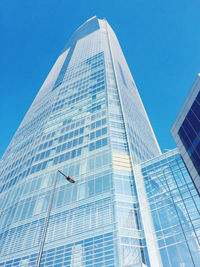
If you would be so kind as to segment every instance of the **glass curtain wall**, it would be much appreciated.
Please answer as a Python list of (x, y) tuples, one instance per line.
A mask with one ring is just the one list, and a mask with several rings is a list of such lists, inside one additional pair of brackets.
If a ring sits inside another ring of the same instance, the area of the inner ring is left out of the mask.
[(0, 163), (1, 174), (0, 201), (1, 218), (0, 223), (0, 266), (35, 266), (37, 259), (54, 182), (58, 169), (77, 180), (75, 184), (69, 184), (62, 175), (58, 177), (41, 263), (41, 266), (94, 266), (98, 267), (107, 266), (149, 266), (149, 259), (140, 211), (141, 207), (138, 199), (135, 180), (133, 174), (133, 165), (144, 160), (160, 154), (159, 148), (135, 85), (117, 40), (106, 20), (100, 20), (95, 17), (87, 21), (74, 33), (56, 62), (9, 145)]
[(200, 239), (199, 235), (200, 227), (200, 198), (181, 157), (177, 150), (173, 150), (171, 151), (139, 165), (140, 172), (138, 172), (139, 178), (144, 181), (146, 195), (148, 202), (155, 234), (162, 261), (162, 265), (167, 267), (190, 266), (199, 266), (200, 250)]

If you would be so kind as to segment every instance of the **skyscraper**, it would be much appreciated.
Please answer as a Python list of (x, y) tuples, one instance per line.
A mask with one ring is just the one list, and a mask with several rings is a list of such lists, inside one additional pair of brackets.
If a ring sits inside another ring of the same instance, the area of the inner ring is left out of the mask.
[[(147, 189), (140, 179), (141, 163), (161, 155), (159, 147), (138, 92), (116, 37), (107, 21), (93, 17), (77, 29), (58, 58), (7, 149), (1, 161), (1, 184), (0, 203), (1, 207), (0, 232), (0, 266), (36, 266), (45, 230), (47, 230), (40, 266), (68, 266), (72, 267), (89, 266), (162, 266), (163, 260), (160, 251), (150, 208), (146, 209), (149, 201), (147, 197), (143, 198), (143, 194)], [(77, 181), (73, 184), (68, 183), (58, 170)], [(54, 194), (54, 184), (56, 189)]]
[(173, 136), (182, 156), (187, 167), (191, 175), (193, 181), (200, 195), (200, 74), (198, 74), (196, 79), (182, 107), (172, 127), (171, 131)]

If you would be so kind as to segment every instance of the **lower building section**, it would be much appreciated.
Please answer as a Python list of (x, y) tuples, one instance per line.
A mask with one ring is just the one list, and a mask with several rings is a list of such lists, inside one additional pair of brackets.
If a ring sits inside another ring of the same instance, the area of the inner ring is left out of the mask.
[[(113, 267), (159, 267), (198, 266), (200, 255), (200, 198), (181, 157), (177, 150), (173, 150), (134, 167), (134, 175), (127, 170), (122, 170), (121, 165), (115, 165), (115, 169), (112, 174), (107, 175), (103, 181), (98, 180), (95, 187), (96, 195), (93, 200), (93, 179), (89, 182), (88, 186), (84, 187), (77, 183), (81, 202), (72, 202), (71, 206), (60, 205), (62, 186), (57, 188), (56, 195), (51, 214), (40, 266), (93, 267), (100, 267), (104, 266)], [(41, 217), (21, 225), (7, 229), (0, 237), (1, 243), (1, 255), (0, 266), (8, 267), (15, 266), (36, 266), (40, 244), (45, 222), (45, 211)], [(105, 189), (100, 190), (100, 186)], [(98, 192), (100, 192), (98, 200)]]
[[(70, 244), (59, 246), (50, 249), (44, 250), (40, 266), (64, 266), (68, 267), (93, 266), (99, 267), (104, 266), (117, 266), (115, 254), (115, 250), (117, 242), (116, 236), (113, 232), (109, 232), (102, 235), (98, 235), (93, 237), (70, 243)], [(3, 264), (0, 264), (0, 266), (36, 266), (38, 254), (36, 253), (23, 257), (19, 257), (12, 260), (8, 261)]]

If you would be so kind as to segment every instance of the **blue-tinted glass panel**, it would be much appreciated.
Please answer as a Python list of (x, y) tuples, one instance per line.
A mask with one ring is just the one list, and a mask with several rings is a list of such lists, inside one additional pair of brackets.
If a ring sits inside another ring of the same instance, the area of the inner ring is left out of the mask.
[(186, 149), (188, 149), (190, 147), (191, 143), (187, 135), (186, 134), (184, 129), (182, 128), (184, 127), (181, 127), (178, 132), (179, 135), (181, 140), (183, 143)]

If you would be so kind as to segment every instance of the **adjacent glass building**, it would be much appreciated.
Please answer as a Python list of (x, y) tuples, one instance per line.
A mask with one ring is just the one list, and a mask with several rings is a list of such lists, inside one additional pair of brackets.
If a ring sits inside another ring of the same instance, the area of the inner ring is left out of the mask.
[[(0, 192), (0, 266), (36, 266), (54, 182), (59, 170), (75, 179), (77, 183), (69, 184), (61, 174), (57, 182), (40, 266), (98, 267), (107, 266), (135, 266), (187, 266), (182, 264), (192, 263), (195, 267), (199, 255), (198, 246), (199, 222), (197, 216), (198, 199), (194, 188), (189, 179), (189, 175), (176, 151), (162, 156), (159, 147), (136, 87), (116, 37), (107, 21), (93, 17), (77, 29), (58, 58), (7, 149), (1, 161)], [(176, 182), (172, 176), (178, 173), (184, 190), (165, 186)], [(191, 215), (186, 213), (185, 202), (196, 207)], [(165, 224), (160, 222), (166, 216), (164, 210), (169, 218)], [(173, 256), (172, 250), (176, 255), (176, 265)], [(180, 257), (181, 251), (188, 255)], [(171, 168), (178, 163), (177, 168)], [(180, 233), (180, 240), (176, 239)], [(162, 206), (162, 212), (158, 211)]]
[(177, 117), (172, 127), (171, 131), (177, 145), (185, 163), (190, 173), (194, 183), (200, 195), (200, 73), (198, 75)]
[[(158, 265), (165, 267), (199, 266), (200, 260), (200, 199), (197, 191), (195, 187), (180, 155), (176, 149), (145, 162), (135, 167), (135, 179), (138, 179), (142, 187), (144, 186), (138, 194), (141, 197), (145, 207), (144, 216), (145, 220), (150, 219), (146, 223), (147, 224), (146, 231), (150, 231), (152, 243), (150, 245), (156, 241), (157, 248), (160, 254), (162, 264)], [(148, 217), (147, 211), (150, 211), (151, 216)], [(145, 222), (142, 224), (145, 226)], [(155, 266), (153, 263), (151, 266)]]

